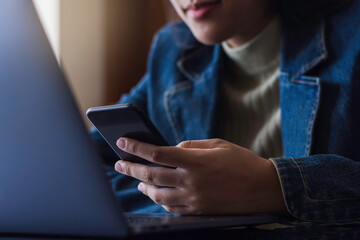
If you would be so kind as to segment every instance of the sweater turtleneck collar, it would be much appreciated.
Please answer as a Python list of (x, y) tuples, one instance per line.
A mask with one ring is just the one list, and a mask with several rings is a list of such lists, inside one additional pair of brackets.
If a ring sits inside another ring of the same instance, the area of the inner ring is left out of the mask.
[(265, 72), (274, 67), (274, 65), (278, 64), (280, 59), (281, 43), (281, 23), (280, 19), (277, 15), (268, 25), (264, 30), (251, 40), (244, 44), (238, 47), (232, 48), (225, 42), (221, 43), (226, 55), (232, 60), (231, 62), (236, 66), (234, 66), (238, 71), (236, 72), (241, 72), (251, 76), (254, 76)]

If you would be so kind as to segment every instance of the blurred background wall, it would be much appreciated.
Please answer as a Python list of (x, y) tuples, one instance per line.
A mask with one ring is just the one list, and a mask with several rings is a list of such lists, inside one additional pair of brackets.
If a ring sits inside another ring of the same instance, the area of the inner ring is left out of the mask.
[(33, 0), (60, 64), (68, 79), (83, 115), (88, 107), (115, 103), (123, 93), (125, 93), (138, 82), (146, 70), (146, 59), (153, 36), (156, 31), (174, 16), (168, 0)]

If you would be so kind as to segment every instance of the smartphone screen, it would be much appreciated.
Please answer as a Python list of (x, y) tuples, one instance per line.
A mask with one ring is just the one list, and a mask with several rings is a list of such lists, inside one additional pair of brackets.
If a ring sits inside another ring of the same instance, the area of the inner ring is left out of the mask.
[(90, 108), (87, 112), (87, 117), (118, 156), (121, 159), (128, 161), (145, 164), (151, 164), (150, 162), (143, 159), (127, 153), (119, 149), (116, 144), (117, 140), (122, 137), (126, 137), (150, 144), (161, 146), (168, 146), (168, 144), (147, 116), (141, 112), (137, 106), (133, 104), (120, 104), (118, 105)]

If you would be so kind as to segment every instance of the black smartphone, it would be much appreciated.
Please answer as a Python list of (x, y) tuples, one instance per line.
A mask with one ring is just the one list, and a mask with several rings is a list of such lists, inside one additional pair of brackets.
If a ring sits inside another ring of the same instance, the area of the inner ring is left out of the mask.
[(88, 109), (86, 115), (90, 121), (115, 152), (120, 159), (143, 164), (152, 164), (152, 163), (143, 159), (123, 151), (118, 148), (116, 144), (117, 140), (122, 137), (126, 137), (159, 146), (169, 146), (166, 141), (148, 117), (134, 104), (120, 104), (108, 106), (96, 107)]

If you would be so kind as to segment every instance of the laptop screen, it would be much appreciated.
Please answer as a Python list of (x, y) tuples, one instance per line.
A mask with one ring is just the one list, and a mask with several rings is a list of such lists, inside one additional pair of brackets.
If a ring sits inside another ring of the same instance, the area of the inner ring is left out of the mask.
[(109, 186), (100, 161), (89, 137), (70, 91), (49, 44), (31, 0), (0, 0), (0, 214), (0, 233), (9, 233), (114, 236), (125, 236), (127, 232), (120, 208), (113, 195)]

